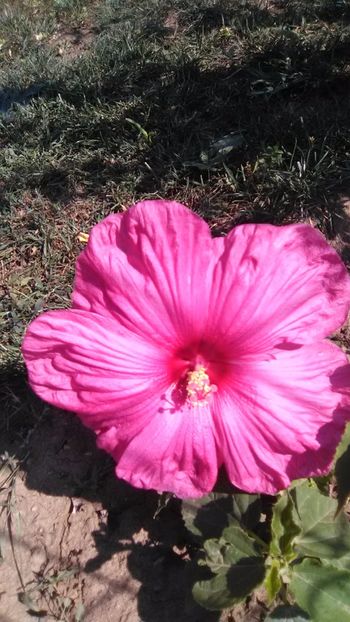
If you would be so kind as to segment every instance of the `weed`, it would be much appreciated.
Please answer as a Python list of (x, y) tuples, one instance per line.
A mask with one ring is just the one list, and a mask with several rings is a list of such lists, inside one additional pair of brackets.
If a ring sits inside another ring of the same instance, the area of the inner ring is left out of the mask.
[(83, 618), (84, 608), (81, 602), (75, 603), (69, 596), (65, 595), (66, 584), (77, 574), (78, 568), (67, 568), (57, 571), (52, 571), (45, 569), (40, 573), (36, 573), (36, 577), (31, 584), (25, 587), (24, 591), (19, 594), (19, 601), (23, 603), (30, 614), (39, 618), (48, 616), (52, 619), (61, 622), (80, 622)]

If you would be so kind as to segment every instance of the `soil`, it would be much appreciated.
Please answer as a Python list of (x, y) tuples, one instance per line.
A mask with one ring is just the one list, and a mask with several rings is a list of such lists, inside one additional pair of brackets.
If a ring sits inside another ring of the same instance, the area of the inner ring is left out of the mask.
[(78, 57), (88, 50), (98, 34), (98, 30), (94, 27), (87, 23), (85, 23), (78, 27), (72, 27), (70, 28), (62, 24), (56, 31), (50, 40), (50, 44), (56, 52), (56, 54), (68, 60), (74, 58)]
[(0, 448), (4, 463), (8, 455), (21, 460), (21, 469), (10, 478), (11, 486), (3, 486), (1, 500), (5, 504), (0, 519), (2, 564), (0, 578), (0, 622), (32, 622), (36, 620), (59, 620), (63, 622), (211, 622), (218, 620), (260, 620), (261, 609), (258, 605), (258, 618), (254, 613), (258, 603), (253, 603), (252, 617), (247, 618), (241, 607), (234, 616), (205, 611), (195, 604), (191, 596), (191, 588), (195, 575), (195, 569), (177, 501), (172, 499), (158, 515), (159, 496), (154, 492), (136, 490), (116, 478), (113, 464), (107, 456), (95, 448), (93, 435), (81, 425), (77, 417), (45, 407), (36, 425), (18, 434), (19, 424), (11, 420), (11, 430), (1, 437)]

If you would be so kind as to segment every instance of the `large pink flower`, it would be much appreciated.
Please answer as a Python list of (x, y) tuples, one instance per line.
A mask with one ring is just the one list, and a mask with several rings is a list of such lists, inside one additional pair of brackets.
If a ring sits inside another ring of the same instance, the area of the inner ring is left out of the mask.
[(225, 465), (231, 483), (246, 491), (273, 493), (288, 486), (291, 479), (321, 474), (329, 470), (332, 457), (350, 413), (342, 390), (350, 384), (350, 375), (345, 354), (326, 338), (345, 321), (349, 309), (350, 283), (344, 265), (319, 232), (304, 224), (280, 227), (248, 224), (235, 227), (227, 236), (213, 239), (205, 222), (182, 205), (164, 201), (146, 201), (135, 205), (123, 214), (113, 214), (94, 227), (87, 246), (78, 259), (72, 309), (44, 313), (29, 326), (23, 346), (31, 386), (39, 396), (58, 407), (77, 412), (84, 424), (96, 431), (99, 446), (110, 452), (117, 462), (116, 474), (135, 486), (170, 491), (181, 497), (197, 497), (213, 489), (220, 465)]

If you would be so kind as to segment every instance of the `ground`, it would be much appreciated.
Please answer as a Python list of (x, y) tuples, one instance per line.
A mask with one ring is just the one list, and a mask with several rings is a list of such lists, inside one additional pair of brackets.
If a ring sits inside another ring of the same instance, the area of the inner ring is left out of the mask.
[[(183, 610), (183, 620), (203, 620), (199, 608), (190, 603), (185, 609), (186, 594), (185, 565), (181, 528), (178, 516), (169, 511), (159, 519), (153, 518), (157, 509), (157, 495), (150, 493), (139, 493), (114, 478), (112, 466), (101, 453), (97, 452), (92, 439), (71, 416), (57, 413), (34, 428), (30, 436), (30, 454), (9, 493), (7, 510), (3, 513), (2, 527), (4, 531), (2, 545), (3, 564), (0, 584), (2, 621), (32, 620), (35, 613), (42, 618), (61, 620), (80, 620), (79, 613), (86, 620), (136, 621), (177, 620), (179, 609)], [(18, 600), (18, 588), (28, 596)], [(11, 447), (13, 456), (15, 447)]]
[[(139, 198), (170, 197), (186, 204), (207, 219), (215, 236), (242, 222), (307, 222), (320, 229), (348, 263), (350, 235), (349, 201), (350, 105), (349, 93), (350, 51), (350, 2), (295, 0), (148, 0), (18, 0), (0, 5), (0, 220), (2, 231), (0, 248), (2, 341), (0, 378), (2, 415), (0, 438), (1, 549), (0, 622), (23, 622), (34, 620), (141, 622), (209, 622), (220, 619), (232, 622), (264, 620), (266, 610), (263, 596), (222, 615), (201, 610), (190, 597), (195, 573), (193, 545), (182, 521), (178, 503), (172, 499), (164, 509), (157, 493), (136, 491), (114, 477), (114, 464), (100, 451), (74, 415), (55, 411), (29, 393), (19, 346), (27, 323), (43, 310), (68, 307), (76, 258), (83, 247), (80, 235), (107, 214), (122, 210)], [(347, 328), (335, 338), (345, 348), (349, 347)]]

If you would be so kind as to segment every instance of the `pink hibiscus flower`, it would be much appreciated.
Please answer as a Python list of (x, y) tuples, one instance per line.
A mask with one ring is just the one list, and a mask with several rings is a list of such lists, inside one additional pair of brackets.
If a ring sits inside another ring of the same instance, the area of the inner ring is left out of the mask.
[(135, 205), (123, 214), (112, 214), (93, 228), (87, 246), (78, 259), (72, 309), (44, 313), (30, 324), (22, 346), (31, 386), (40, 397), (54, 405), (78, 413), (83, 423), (96, 432), (98, 445), (115, 457), (117, 475), (135, 486), (173, 492), (180, 497), (198, 497), (212, 490), (220, 467), (224, 464), (231, 483), (248, 492), (274, 493), (288, 486), (292, 479), (327, 473), (350, 411), (343, 390), (350, 385), (350, 374), (346, 356), (336, 345), (324, 339), (344, 323), (349, 309), (350, 281), (343, 263), (317, 230), (303, 224), (279, 227), (252, 224), (237, 226), (225, 237), (212, 238), (206, 222), (176, 202), (146, 201)]

